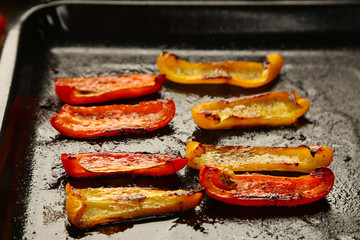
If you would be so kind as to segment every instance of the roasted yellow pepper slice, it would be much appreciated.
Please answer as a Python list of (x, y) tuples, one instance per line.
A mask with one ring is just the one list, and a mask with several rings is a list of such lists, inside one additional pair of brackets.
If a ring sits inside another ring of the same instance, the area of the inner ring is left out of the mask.
[(328, 167), (332, 161), (333, 157), (333, 152), (329, 147), (316, 145), (311, 146), (287, 147), (265, 147), (243, 146), (220, 146), (208, 145), (193, 141), (187, 143), (186, 158), (188, 158), (188, 165), (193, 168), (200, 170), (202, 166), (212, 164), (230, 169), (234, 171), (289, 171), (310, 173), (317, 168), (322, 167)]
[(192, 107), (191, 112), (194, 120), (198, 126), (204, 129), (221, 129), (240, 128), (262, 126), (288, 126), (296, 123), (298, 118), (305, 114), (311, 106), (308, 100), (300, 98), (295, 92), (269, 92), (245, 97), (219, 100), (208, 102), (204, 102), (196, 106)]
[(157, 58), (157, 65), (160, 73), (165, 74), (168, 79), (174, 82), (186, 84), (222, 84), (226, 83), (246, 88), (253, 88), (265, 85), (275, 79), (280, 72), (283, 64), (283, 59), (281, 55), (273, 53), (266, 55), (266, 61), (263, 63), (254, 62), (236, 61), (212, 62), (205, 62), (195, 63), (186, 61), (181, 59), (175, 55), (165, 51), (164, 53)]
[(101, 223), (125, 220), (134, 219), (149, 216), (156, 216), (162, 214), (181, 212), (194, 208), (198, 205), (204, 194), (200, 192), (180, 190), (170, 191), (132, 187), (128, 188), (93, 188), (77, 189), (68, 184), (66, 186), (66, 192), (68, 196), (66, 204), (66, 211), (70, 222), (75, 226), (82, 229), (89, 228)]

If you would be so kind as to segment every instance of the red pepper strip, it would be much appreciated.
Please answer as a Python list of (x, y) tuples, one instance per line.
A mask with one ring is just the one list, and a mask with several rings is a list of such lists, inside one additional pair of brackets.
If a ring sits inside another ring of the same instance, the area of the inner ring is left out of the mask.
[(62, 108), (61, 112), (53, 116), (50, 120), (53, 127), (61, 133), (72, 138), (86, 138), (120, 134), (121, 133), (129, 133), (154, 131), (167, 125), (173, 118), (175, 114), (175, 105), (173, 101), (169, 99), (167, 100), (145, 101), (135, 105), (118, 105), (96, 106), (89, 107), (79, 106), (73, 106), (65, 104)]
[(1, 13), (0, 14), (0, 38), (2, 36), (5, 31), (6, 27), (5, 26), (5, 22), (3, 17)]
[(291, 206), (305, 204), (316, 201), (326, 196), (330, 191), (334, 183), (334, 175), (330, 169), (326, 168), (319, 168), (310, 173), (310, 175), (295, 177), (282, 177), (257, 174), (248, 174), (236, 175), (230, 170), (226, 171), (213, 165), (205, 165), (201, 168), (199, 179), (202, 186), (206, 188), (206, 193), (211, 197), (217, 200), (235, 205), (250, 206), (272, 205), (275, 206)]
[(175, 157), (168, 154), (142, 153), (116, 152), (105, 152), (103, 153), (91, 153), (69, 154), (62, 154), (61, 158), (64, 168), (68, 175), (77, 178), (83, 178), (101, 176), (105, 176), (117, 174), (148, 175), (151, 176), (158, 176), (174, 174), (185, 166), (188, 160), (179, 156)]
[(150, 94), (160, 90), (163, 84), (166, 79), (165, 75), (132, 74), (134, 75), (103, 76), (88, 78), (55, 78), (55, 90), (59, 98), (66, 103), (76, 105), (104, 102), (117, 99), (124, 99), (133, 98)]

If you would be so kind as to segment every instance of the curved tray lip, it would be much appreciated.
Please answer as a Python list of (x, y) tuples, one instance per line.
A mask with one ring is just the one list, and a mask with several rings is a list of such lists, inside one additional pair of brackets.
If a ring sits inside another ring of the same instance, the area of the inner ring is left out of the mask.
[(10, 23), (7, 32), (0, 58), (0, 79), (1, 83), (0, 94), (0, 139), (3, 132), (3, 121), (8, 104), (8, 100), (17, 58), (18, 43), (20, 38), (21, 30), (24, 22), (32, 15), (38, 11), (50, 7), (55, 7), (65, 5), (114, 5), (123, 6), (127, 5), (140, 6), (189, 6), (193, 7), (198, 6), (222, 6), (226, 7), (235, 6), (253, 6), (251, 7), (262, 6), (327, 6), (356, 5), (360, 5), (360, 1), (356, 0), (343, 0), (345, 1), (329, 0), (303, 1), (299, 0), (291, 1), (282, 0), (272, 1), (230, 1), (188, 1), (168, 1), (162, 0), (156, 1), (146, 1), (140, 0), (131, 1), (127, 0), (125, 1), (107, 0), (103, 1), (99, 0), (87, 0), (83, 1), (79, 0), (61, 0), (42, 3), (41, 2), (19, 13)]

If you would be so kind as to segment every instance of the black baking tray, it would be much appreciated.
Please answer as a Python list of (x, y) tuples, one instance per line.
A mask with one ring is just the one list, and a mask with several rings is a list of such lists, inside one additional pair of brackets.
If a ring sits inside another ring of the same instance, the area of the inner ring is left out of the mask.
[[(360, 239), (359, 127), (360, 119), (360, 6), (350, 1), (341, 4), (334, 2), (294, 2), (287, 4), (280, 2), (116, 2), (107, 1), (74, 2), (60, 1), (38, 5), (25, 12), (9, 30), (1, 58), (0, 73), (1, 88), (0, 93), (1, 140), (0, 157), (0, 239), (109, 239), (186, 239)], [(334, 187), (328, 196), (318, 202), (296, 207), (245, 207), (228, 205), (205, 197), (195, 211), (123, 223), (107, 224), (84, 231), (78, 230), (67, 221), (65, 210), (65, 184), (69, 182), (78, 187), (137, 186), (171, 189), (193, 189), (199, 186), (197, 177), (198, 171), (186, 168), (172, 177), (118, 177), (82, 180), (76, 180), (67, 176), (61, 165), (60, 153), (107, 151), (179, 152), (184, 156), (186, 142), (191, 140), (219, 145), (290, 146), (309, 145), (315, 143), (330, 146), (335, 154), (331, 166), (336, 178)], [(146, 100), (172, 98), (178, 108), (175, 117), (168, 127), (149, 133), (90, 139), (70, 139), (60, 134), (50, 126), (49, 118), (58, 112), (63, 104), (57, 97), (54, 90), (54, 77), (80, 77), (126, 73), (157, 73), (156, 59), (164, 49), (190, 61), (210, 61), (233, 60), (263, 61), (266, 53), (275, 52), (283, 55), (285, 62), (279, 77), (264, 87), (249, 89), (226, 85), (183, 85), (166, 81), (161, 91), (146, 97), (124, 101), (110, 102), (131, 104)], [(190, 107), (207, 100), (235, 97), (277, 90), (295, 90), (300, 96), (310, 100), (311, 108), (296, 126), (277, 128), (264, 128), (210, 131), (199, 129), (191, 118)]]

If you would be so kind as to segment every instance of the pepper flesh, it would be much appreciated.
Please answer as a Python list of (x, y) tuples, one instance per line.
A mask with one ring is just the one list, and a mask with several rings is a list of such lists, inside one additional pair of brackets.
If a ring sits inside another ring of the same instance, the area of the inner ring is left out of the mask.
[(310, 203), (318, 200), (326, 196), (330, 191), (334, 183), (334, 175), (330, 169), (326, 168), (319, 168), (310, 173), (309, 175), (297, 177), (282, 177), (257, 174), (250, 174), (234, 175), (232, 171), (229, 172), (214, 165), (204, 165), (201, 169), (199, 179), (202, 186), (206, 188), (206, 194), (217, 200), (230, 204), (246, 206), (262, 206), (266, 205), (281, 206), (292, 206)]
[(104, 102), (112, 100), (121, 99), (134, 98), (150, 94), (160, 90), (163, 84), (166, 79), (164, 75), (131, 74), (133, 75), (104, 76), (88, 78), (55, 78), (55, 90), (59, 98), (66, 103), (76, 105), (94, 103)]
[(89, 107), (81, 106), (73, 106), (65, 104), (62, 108), (61, 112), (53, 116), (50, 120), (53, 127), (61, 133), (72, 138), (85, 138), (121, 134), (121, 133), (154, 131), (167, 125), (173, 118), (175, 114), (175, 105), (173, 101), (169, 99), (167, 100), (145, 101), (135, 105), (118, 105), (96, 106)]
[(77, 178), (82, 178), (102, 176), (107, 176), (117, 174), (146, 175), (155, 176), (170, 175), (175, 173), (187, 165), (187, 159), (177, 156), (175, 157), (168, 154), (142, 153), (118, 152), (103, 152), (101, 153), (90, 153), (68, 154), (62, 154), (61, 157), (62, 163), (66, 172), (71, 176)]
[(101, 223), (127, 220), (150, 216), (154, 216), (171, 213), (182, 212), (195, 208), (199, 203), (203, 197), (203, 193), (194, 191), (188, 191), (182, 190), (170, 191), (132, 187), (133, 188), (96, 188), (76, 189), (69, 184), (66, 184), (66, 192), (68, 196), (66, 204), (66, 211), (70, 222), (78, 228), (89, 228)]
[(1, 13), (0, 14), (0, 39), (5, 32), (5, 30), (6, 28), (4, 19)]
[(290, 171), (310, 173), (317, 168), (322, 167), (328, 167), (332, 161), (333, 157), (333, 152), (328, 146), (320, 146), (315, 144), (311, 146), (287, 147), (265, 147), (243, 146), (218, 146), (203, 144), (196, 142), (187, 142), (186, 158), (189, 160), (188, 165), (193, 168), (200, 170), (202, 166), (212, 164), (230, 169), (234, 171)]
[(270, 92), (244, 97), (204, 102), (191, 108), (192, 117), (199, 127), (205, 129), (220, 129), (241, 128), (263, 126), (269, 126), (274, 127), (291, 125), (297, 123), (297, 119), (306, 113), (310, 107), (309, 101), (300, 97), (296, 92)]
[(283, 63), (283, 59), (281, 55), (273, 53), (266, 55), (266, 61), (263, 63), (238, 61), (210, 62), (193, 63), (181, 59), (175, 55), (165, 51), (164, 53), (157, 58), (157, 65), (160, 72), (161, 73), (166, 75), (167, 79), (178, 83), (189, 84), (222, 84), (226, 83), (246, 88), (253, 88), (262, 86), (270, 82), (277, 77), (281, 70)]

